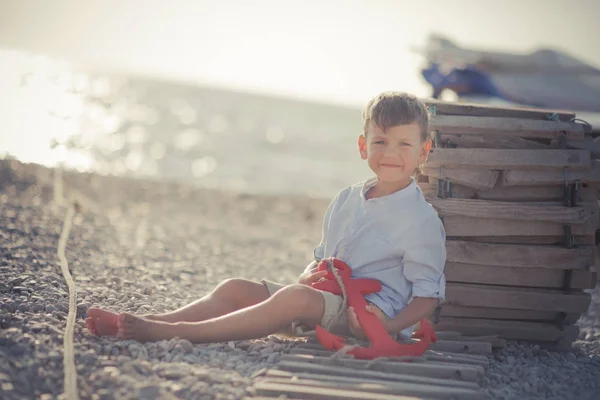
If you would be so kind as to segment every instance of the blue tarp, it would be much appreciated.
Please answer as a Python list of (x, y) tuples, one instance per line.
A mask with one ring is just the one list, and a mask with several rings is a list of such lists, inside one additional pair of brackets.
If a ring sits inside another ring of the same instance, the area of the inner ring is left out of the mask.
[(429, 64), (422, 71), (422, 75), (433, 88), (433, 96), (437, 97), (444, 89), (449, 89), (457, 93), (459, 97), (485, 96), (527, 106), (587, 112), (600, 113), (600, 70), (558, 51), (550, 50), (540, 50), (527, 55), (470, 50), (458, 47), (446, 39), (434, 36), (430, 40), (426, 54)]

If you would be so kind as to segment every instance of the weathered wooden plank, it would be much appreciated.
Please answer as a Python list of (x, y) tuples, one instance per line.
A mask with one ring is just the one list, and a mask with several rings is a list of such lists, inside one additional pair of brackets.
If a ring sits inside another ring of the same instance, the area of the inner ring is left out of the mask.
[(584, 150), (589, 150), (594, 157), (600, 157), (600, 142), (596, 142), (589, 137), (587, 137), (583, 140), (567, 140), (567, 148), (570, 148)]
[(489, 335), (496, 334), (506, 339), (517, 340), (531, 340), (549, 342), (554, 342), (564, 338), (571, 341), (576, 339), (580, 329), (577, 325), (567, 326), (561, 330), (556, 324), (518, 321), (506, 321), (486, 319), (444, 317), (437, 326), (440, 329), (444, 329), (461, 332), (467, 335)]
[[(506, 267), (472, 264), (466, 264), (447, 262), (445, 266), (445, 274), (448, 282), (467, 283), (532, 287), (562, 289), (564, 284), (566, 269), (570, 269), (566, 263), (564, 269), (536, 268)], [(571, 270), (571, 275), (569, 287), (572, 289), (590, 289), (594, 288), (597, 280), (597, 272), (587, 269)]]
[(447, 116), (439, 115), (432, 117), (429, 126), (430, 131), (437, 131), (443, 134), (476, 134), (501, 135), (511, 137), (521, 137), (551, 139), (559, 139), (564, 135), (569, 139), (583, 139), (585, 135), (585, 127), (581, 124), (571, 122), (535, 120), (516, 118), (483, 117), (463, 116)]
[(486, 342), (491, 344), (492, 348), (502, 348), (506, 346), (506, 340), (495, 335), (491, 335), (489, 336), (462, 336), (455, 339), (457, 341), (477, 342), (476, 341), (482, 342)]
[(435, 106), (435, 115), (458, 115), (478, 117), (492, 117), (519, 118), (541, 120), (549, 120), (551, 116), (555, 116), (561, 121), (569, 121), (577, 115), (573, 112), (562, 110), (539, 109), (539, 108), (496, 106), (458, 102), (449, 102), (431, 99), (425, 99), (424, 102), (429, 106)]
[(558, 185), (564, 185), (565, 179), (570, 184), (574, 183), (578, 181), (582, 183), (600, 183), (600, 160), (592, 160), (590, 168), (585, 170), (573, 170), (570, 168), (566, 171), (558, 171), (510, 170), (510, 168), (502, 172), (499, 184), (503, 186), (535, 186)]
[(331, 388), (321, 388), (297, 386), (290, 383), (285, 384), (277, 383), (256, 382), (253, 387), (253, 390), (256, 394), (264, 396), (274, 396), (278, 398), (282, 396), (286, 398), (304, 399), (308, 398), (318, 400), (342, 400), (346, 399), (363, 400), (391, 400), (395, 399), (408, 400), (416, 400), (411, 396), (405, 396), (394, 394), (385, 394), (370, 392), (364, 392)]
[[(434, 350), (430, 348), (426, 351), (425, 356), (429, 357), (433, 355), (438, 356), (449, 357), (455, 359), (463, 359), (471, 361), (486, 368), (489, 366), (489, 359), (487, 355), (476, 354), (470, 353), (458, 353), (450, 351), (440, 351)], [(461, 334), (460, 333), (461, 337), (451, 340), (455, 341), (478, 342), (483, 342), (492, 343), (492, 340), (478, 340), (481, 338), (489, 339), (489, 336), (485, 337), (472, 337), (476, 340), (467, 340), (469, 338)], [(445, 339), (440, 342), (445, 342), (450, 339)], [(463, 337), (465, 340), (459, 340)], [(440, 332), (436, 332), (436, 335)]]
[[(589, 218), (586, 222), (577, 224), (569, 223), (558, 223), (534, 220), (529, 222), (524, 219), (513, 220), (452, 215), (447, 215), (440, 210), (448, 236), (559, 236), (564, 237), (564, 225), (571, 225), (571, 235), (588, 236), (594, 237), (599, 221), (599, 207), (598, 202), (581, 202), (579, 205), (589, 213)], [(546, 206), (545, 204), (537, 203), (529, 203), (528, 206)], [(590, 243), (586, 240), (576, 242), (579, 244), (593, 244), (594, 240)]]
[(564, 269), (587, 269), (594, 264), (597, 255), (594, 246), (585, 246), (568, 249), (564, 247), (548, 245), (506, 244), (483, 243), (448, 239), (446, 241), (447, 261), (455, 263), (510, 267)]
[[(564, 227), (560, 224), (549, 222), (507, 220), (491, 218), (479, 218), (448, 215), (450, 216), (443, 216), (444, 227), (448, 236), (464, 237), (475, 236), (520, 236), (524, 237), (533, 236), (558, 236), (562, 237), (564, 233)], [(588, 223), (572, 225), (572, 234), (584, 236), (594, 234), (597, 222), (592, 223)]]
[(442, 216), (464, 216), (478, 218), (488, 218), (512, 220), (527, 221), (544, 221), (562, 224), (582, 224), (590, 221), (590, 211), (583, 207), (570, 207), (550, 205), (528, 204), (486, 200), (445, 198), (447, 199), (429, 198), (429, 202)]
[[(436, 362), (446, 362), (458, 364), (469, 364), (478, 365), (486, 369), (489, 365), (489, 360), (487, 356), (479, 354), (462, 352), (461, 353), (438, 349), (430, 347), (424, 356), (426, 360), (430, 360)], [(436, 345), (440, 343), (444, 345), (449, 341), (440, 341), (433, 344)], [(467, 342), (470, 343), (477, 343), (475, 342)]]
[[(298, 379), (319, 380), (329, 382), (338, 382), (340, 387), (346, 382), (356, 382), (385, 385), (390, 384), (407, 384), (430, 387), (435, 387), (441, 389), (458, 389), (472, 391), (479, 391), (480, 387), (476, 384), (472, 382), (464, 382), (441, 380), (426, 378), (427, 382), (405, 382), (395, 379), (394, 374), (389, 374), (378, 372), (365, 371), (375, 375), (375, 377), (364, 376), (361, 372), (353, 369), (341, 368), (355, 372), (350, 376), (341, 375), (334, 373), (329, 375), (328, 371), (322, 371), (326, 373), (302, 372), (295, 373), (287, 371), (275, 369), (271, 369), (265, 374), (266, 378), (293, 379)], [(448, 385), (449, 382), (453, 385)], [(383, 375), (384, 377), (378, 376)]]
[[(505, 340), (495, 335), (481, 336), (466, 336), (462, 334), (464, 333), (453, 331), (446, 331), (448, 330), (441, 331), (437, 330), (437, 325), (436, 327), (436, 335), (438, 339), (458, 341), (475, 342), (486, 342), (491, 344), (493, 348), (501, 348), (506, 346)], [(467, 357), (485, 357), (480, 355), (459, 353)], [(450, 307), (450, 305), (445, 304), (442, 308), (442, 312), (445, 307)], [(446, 354), (449, 352), (445, 352), (442, 354)]]
[(437, 331), (436, 329), (436, 335), (439, 341), (440, 340), (454, 340), (464, 335), (460, 332), (450, 331)]
[[(509, 235), (489, 236), (491, 235), (473, 236), (465, 236), (461, 237), (448, 235), (448, 240), (461, 240), (484, 243), (509, 244), (525, 244), (564, 246), (564, 234), (562, 233), (559, 235), (549, 236), (545, 235), (525, 236)], [(586, 246), (595, 244), (595, 239), (594, 234), (588, 234), (586, 235), (578, 235), (574, 236), (574, 246)]]
[(573, 325), (580, 317), (582, 313), (568, 313), (564, 314), (560, 312), (554, 311), (526, 310), (518, 310), (497, 308), (481, 307), (466, 307), (447, 304), (441, 307), (441, 317), (456, 317), (475, 318), (520, 321), (543, 322), (555, 322), (560, 320), (567, 325)]
[(480, 169), (458, 169), (445, 167), (441, 168), (437, 167), (432, 167), (426, 164), (422, 170), (422, 174), (426, 176), (438, 179), (447, 179), (454, 183), (458, 183), (477, 189), (487, 190), (492, 188), (495, 186), (500, 174), (499, 171)]
[(587, 311), (591, 300), (591, 294), (583, 292), (574, 292), (566, 293), (562, 291), (549, 289), (493, 286), (487, 285), (467, 284), (448, 282), (446, 289), (446, 303), (452, 305), (474, 307), (502, 308), (506, 309), (552, 311), (571, 313), (582, 313)]
[(363, 379), (375, 379), (385, 381), (390, 381), (412, 383), (444, 387), (466, 388), (475, 389), (479, 386), (475, 381), (469, 381), (429, 377), (411, 373), (406, 374), (377, 371), (371, 369), (347, 367), (336, 365), (326, 365), (317, 363), (307, 362), (303, 359), (300, 361), (282, 361), (276, 365), (277, 369), (272, 371), (290, 372), (296, 375), (307, 373), (333, 376), (346, 377), (354, 379), (358, 378)]
[[(455, 146), (459, 148), (486, 149), (549, 149), (556, 148), (547, 143), (543, 143), (518, 137), (504, 137), (485, 134), (481, 135), (473, 134), (445, 134), (441, 136), (441, 140), (449, 147)], [(576, 142), (580, 141), (572, 141)]]
[[(450, 190), (447, 196), (451, 198), (479, 199), (488, 200), (520, 202), (541, 201), (562, 201), (564, 197), (564, 186), (560, 185), (544, 186), (498, 186), (487, 189), (477, 189), (451, 181)], [(427, 199), (432, 198), (437, 198), (438, 182), (437, 178), (430, 177), (428, 183), (419, 183), (419, 186)], [(499, 171), (490, 171), (497, 173)]]
[(589, 170), (591, 166), (590, 152), (586, 150), (546, 150), (502, 149), (460, 149), (434, 148), (430, 152), (425, 166), (437, 168), (442, 167), (469, 169), (496, 169), (501, 170), (516, 169), (543, 170), (562, 169), (567, 166), (571, 170)]
[[(487, 359), (483, 361), (465, 357), (461, 357), (461, 353), (452, 351), (452, 348), (463, 352), (462, 354), (487, 354), (488, 348), (491, 353), (491, 343), (486, 343), (482, 344), (478, 342), (472, 342), (476, 345), (469, 347), (470, 343), (466, 343), (467, 347), (471, 353), (462, 351), (464, 346), (460, 346), (451, 341), (439, 341), (430, 345), (430, 350), (441, 352), (437, 354), (431, 353), (427, 353), (421, 357), (409, 357), (403, 358), (403, 361), (412, 361), (422, 362), (426, 361), (446, 363), (474, 365), (479, 365), (485, 368), (489, 365)], [(310, 348), (300, 346), (290, 349), (289, 354), (295, 354), (328, 357), (333, 356), (334, 352), (323, 349)], [(447, 352), (453, 352), (452, 355), (447, 354)]]
[(285, 394), (295, 398), (299, 395), (311, 395), (311, 398), (322, 399), (348, 398), (353, 399), (361, 398), (376, 399), (386, 399), (390, 396), (378, 397), (382, 395), (394, 395), (394, 398), (415, 398), (407, 396), (415, 396), (433, 399), (483, 399), (487, 397), (480, 391), (470, 389), (441, 387), (411, 383), (353, 380), (348, 378), (316, 376), (310, 379), (298, 377), (292, 380), (285, 378), (268, 377), (260, 380), (253, 385), (253, 389), (260, 395)]
[[(337, 358), (334, 365), (349, 367), (368, 369), (385, 372), (404, 374), (413, 374), (425, 377), (445, 379), (452, 379), (470, 381), (476, 381), (483, 375), (484, 371), (482, 367), (469, 365), (459, 365), (424, 363), (412, 363), (381, 361), (374, 362), (363, 360), (357, 360), (350, 358)], [(281, 362), (286, 361), (300, 361), (327, 365), (332, 363), (331, 359), (327, 357), (318, 357), (302, 355), (283, 355), (277, 368), (285, 369), (281, 367)]]
[(439, 341), (430, 345), (430, 350), (437, 351), (445, 352), (445, 351), (457, 353), (464, 353), (486, 355), (491, 354), (492, 350), (492, 346), (491, 343), (485, 342), (469, 342), (461, 341), (445, 340), (443, 341)]
[[(320, 351), (325, 350), (319, 342), (307, 342), (296, 346), (289, 350), (292, 352), (297, 349), (312, 351)], [(474, 358), (479, 360), (486, 359), (486, 357), (478, 354), (471, 353), (457, 352), (453, 352), (449, 350), (445, 350), (444, 352), (439, 354), (465, 357)], [(439, 335), (437, 343), (441, 343), (445, 345), (446, 341), (447, 342), (453, 342), (457, 340), (455, 337), (451, 338), (441, 338)], [(388, 360), (396, 361), (391, 357), (385, 359)], [(462, 336), (461, 332), (456, 334), (460, 337)], [(364, 346), (368, 346), (368, 344), (365, 340)], [(327, 351), (330, 356), (334, 353)], [(415, 360), (421, 357), (414, 357)], [(411, 341), (415, 341), (417, 339), (411, 339)], [(402, 359), (408, 359), (406, 356)], [(444, 332), (439, 333), (444, 335)], [(439, 331), (435, 333), (438, 335)], [(447, 346), (453, 345), (451, 343)], [(348, 357), (352, 357), (350, 354)], [(299, 352), (295, 354), (300, 354)]]

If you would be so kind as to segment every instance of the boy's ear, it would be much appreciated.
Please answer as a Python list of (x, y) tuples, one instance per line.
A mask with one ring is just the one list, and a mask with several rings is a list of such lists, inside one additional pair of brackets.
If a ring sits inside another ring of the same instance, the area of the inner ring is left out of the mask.
[(368, 159), (367, 158), (366, 139), (364, 135), (360, 135), (358, 139), (358, 148), (362, 159), (364, 160)]
[(420, 161), (423, 163), (427, 160), (428, 156), (429, 153), (432, 147), (432, 143), (431, 139), (427, 139), (422, 145), (421, 148), (421, 152), (420, 156), (422, 160)]

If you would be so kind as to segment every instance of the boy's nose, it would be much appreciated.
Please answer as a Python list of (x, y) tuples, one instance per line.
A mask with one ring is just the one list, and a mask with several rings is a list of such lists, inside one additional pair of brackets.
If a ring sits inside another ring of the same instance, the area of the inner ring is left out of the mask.
[(393, 146), (386, 146), (384, 150), (384, 156), (389, 157), (397, 157), (399, 153), (399, 150)]

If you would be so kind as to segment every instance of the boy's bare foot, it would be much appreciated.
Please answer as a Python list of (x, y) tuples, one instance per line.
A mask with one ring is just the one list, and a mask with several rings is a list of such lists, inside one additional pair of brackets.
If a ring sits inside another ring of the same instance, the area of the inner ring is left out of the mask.
[(100, 336), (116, 336), (118, 329), (118, 314), (97, 308), (89, 308), (87, 313), (86, 324), (88, 331), (92, 334)]
[(134, 339), (141, 342), (158, 341), (174, 337), (172, 324), (164, 322), (150, 320), (127, 313), (122, 313), (118, 315), (118, 330), (117, 337), (125, 339)]

